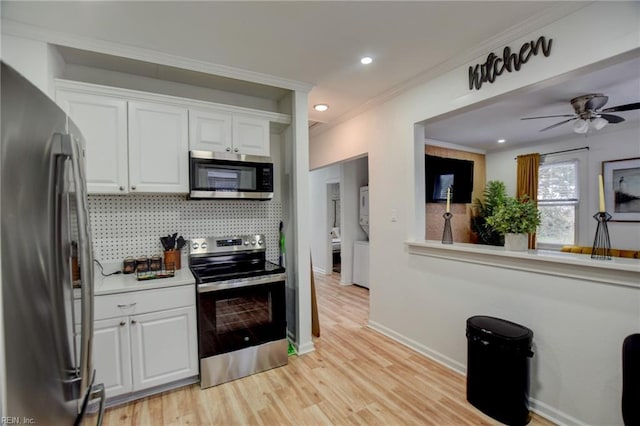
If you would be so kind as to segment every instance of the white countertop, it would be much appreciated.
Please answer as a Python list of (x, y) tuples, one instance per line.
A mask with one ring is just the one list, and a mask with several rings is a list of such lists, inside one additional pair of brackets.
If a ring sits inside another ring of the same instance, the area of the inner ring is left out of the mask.
[[(94, 292), (96, 296), (108, 294), (154, 289), (195, 284), (195, 279), (189, 268), (184, 267), (175, 271), (175, 277), (162, 278), (138, 281), (135, 274), (117, 274), (106, 277), (102, 276), (99, 265), (94, 265)], [(119, 270), (121, 265), (117, 262), (112, 264), (104, 264), (104, 273), (107, 274), (114, 271)]]
[(422, 241), (405, 241), (409, 253), (426, 256), (467, 262), (533, 272), (549, 275), (570, 277), (607, 284), (619, 285), (640, 288), (640, 259), (614, 258), (608, 260), (600, 260), (592, 259), (589, 255), (539, 250), (531, 250), (520, 252), (506, 250), (502, 247), (463, 243), (443, 244), (439, 241), (424, 240)]

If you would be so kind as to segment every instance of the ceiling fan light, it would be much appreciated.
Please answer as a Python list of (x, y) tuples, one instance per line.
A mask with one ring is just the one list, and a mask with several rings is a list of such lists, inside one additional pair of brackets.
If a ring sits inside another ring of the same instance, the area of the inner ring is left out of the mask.
[(579, 120), (576, 120), (573, 126), (573, 129), (575, 133), (583, 134), (588, 132), (589, 128), (589, 124), (586, 120), (582, 119), (577, 119)]
[(607, 120), (601, 117), (596, 117), (598, 118), (593, 119), (590, 124), (593, 129), (598, 130), (602, 129), (604, 127), (608, 124)]

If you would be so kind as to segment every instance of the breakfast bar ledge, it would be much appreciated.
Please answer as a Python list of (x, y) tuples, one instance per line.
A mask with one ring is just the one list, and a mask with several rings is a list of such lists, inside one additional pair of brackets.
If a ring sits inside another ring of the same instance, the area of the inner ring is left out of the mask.
[(640, 259), (616, 258), (609, 260), (599, 260), (593, 259), (588, 255), (559, 252), (547, 250), (507, 251), (502, 247), (462, 243), (457, 243), (444, 245), (440, 241), (428, 240), (421, 241), (405, 241), (406, 245), (410, 254), (453, 260), (505, 268), (555, 276), (575, 278), (598, 283), (636, 288), (640, 289)]

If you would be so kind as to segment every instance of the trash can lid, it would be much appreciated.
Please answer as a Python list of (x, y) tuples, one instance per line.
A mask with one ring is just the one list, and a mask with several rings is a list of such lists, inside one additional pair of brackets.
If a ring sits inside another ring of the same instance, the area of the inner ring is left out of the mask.
[(472, 316), (467, 321), (467, 326), (478, 330), (484, 333), (497, 336), (504, 339), (511, 340), (531, 339), (533, 336), (533, 332), (526, 327), (503, 319), (487, 316)]

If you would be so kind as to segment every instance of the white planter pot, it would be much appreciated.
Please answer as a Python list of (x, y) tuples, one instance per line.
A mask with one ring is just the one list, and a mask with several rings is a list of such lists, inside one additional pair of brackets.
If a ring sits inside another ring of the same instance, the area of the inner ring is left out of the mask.
[(526, 251), (528, 248), (528, 234), (524, 234), (506, 233), (505, 236), (505, 250), (510, 251)]

